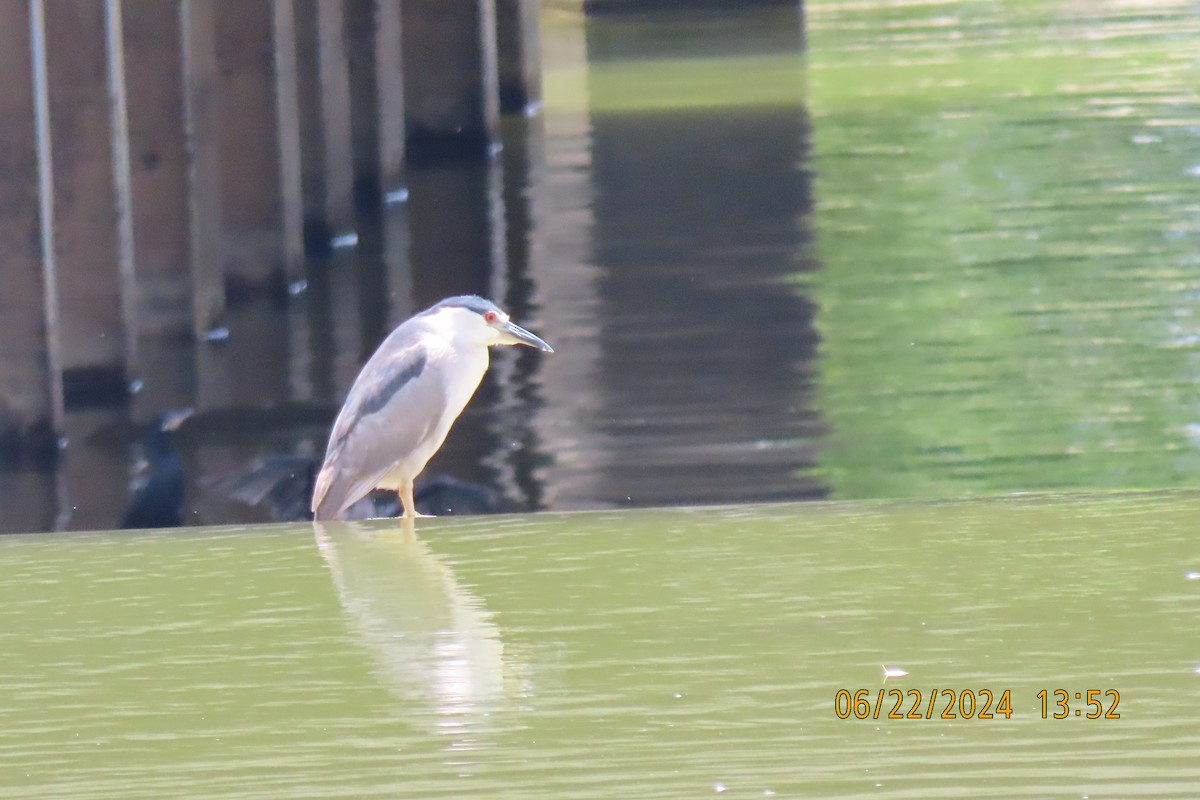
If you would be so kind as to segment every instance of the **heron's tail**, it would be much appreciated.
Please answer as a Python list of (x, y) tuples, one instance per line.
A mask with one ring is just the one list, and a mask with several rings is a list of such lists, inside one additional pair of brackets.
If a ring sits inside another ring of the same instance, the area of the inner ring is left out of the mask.
[(342, 503), (345, 499), (337, 497), (345, 492), (329, 492), (336, 484), (336, 469), (326, 463), (318, 474), (314, 487), (311, 504), (311, 509), (314, 520), (322, 521), (333, 520), (342, 510)]

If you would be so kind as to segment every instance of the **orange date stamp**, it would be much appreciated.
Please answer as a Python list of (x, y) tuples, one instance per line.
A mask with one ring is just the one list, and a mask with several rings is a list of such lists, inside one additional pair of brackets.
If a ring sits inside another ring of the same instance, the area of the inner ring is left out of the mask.
[[(994, 690), (985, 688), (956, 690), (952, 689), (929, 690), (911, 689), (859, 689), (855, 691), (843, 688), (836, 691), (834, 697), (834, 712), (839, 719), (944, 720), (967, 719), (988, 720), (1013, 718), (1012, 689)], [(1117, 710), (1121, 694), (1115, 689), (1089, 689), (1073, 693), (1065, 689), (1041, 689), (1035, 697), (1040, 703), (1040, 718), (1061, 720), (1072, 717), (1111, 720), (1121, 718)]]

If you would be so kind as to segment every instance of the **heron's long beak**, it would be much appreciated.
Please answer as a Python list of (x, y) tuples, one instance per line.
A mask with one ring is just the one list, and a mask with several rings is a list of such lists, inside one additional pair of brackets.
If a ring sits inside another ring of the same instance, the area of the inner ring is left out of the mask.
[(500, 330), (513, 340), (507, 343), (516, 344), (522, 344), (550, 353), (554, 352), (552, 347), (539, 337), (519, 326), (509, 321), (500, 326)]

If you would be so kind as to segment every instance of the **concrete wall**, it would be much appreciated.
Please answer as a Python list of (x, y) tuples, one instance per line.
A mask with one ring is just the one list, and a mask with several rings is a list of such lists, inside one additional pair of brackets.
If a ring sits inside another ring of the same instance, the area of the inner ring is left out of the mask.
[(13, 0), (0, 10), (0, 230), (5, 289), (0, 295), (0, 440), (16, 432), (61, 427), (66, 405), (124, 404), (130, 383), (176, 398), (181, 386), (207, 383), (163, 372), (164, 363), (191, 369), (208, 359), (160, 359), (159, 337), (201, 339), (225, 322), (228, 289), (272, 290), (304, 276), (304, 229), (317, 244), (359, 227), (358, 214), (380, 221), (383, 202), (403, 198), (408, 158), (490, 157), (498, 127), (502, 74), (509, 107), (521, 111), (540, 96), (535, 0), (383, 0)]

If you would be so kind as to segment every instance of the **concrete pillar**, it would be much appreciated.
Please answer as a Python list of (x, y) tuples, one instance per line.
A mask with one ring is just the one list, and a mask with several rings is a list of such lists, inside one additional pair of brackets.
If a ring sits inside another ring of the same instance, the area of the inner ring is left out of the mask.
[[(199, 337), (217, 323), (225, 308), (224, 268), (227, 261), (223, 231), (221, 161), (223, 112), (220, 97), (221, 78), (216, 53), (216, 16), (212, 0), (180, 0), (179, 19), (182, 53), (182, 94), (186, 143), (179, 155), (186, 165), (188, 260), (191, 272), (192, 324), (194, 334)], [(171, 156), (170, 148), (163, 146), (164, 155)], [(140, 141), (140, 134), (135, 133), (135, 143)]]
[(134, 377), (142, 384), (133, 398), (131, 418), (145, 423), (163, 409), (201, 406), (198, 395), (200, 361), (196, 354), (196, 340), (218, 324), (225, 310), (220, 169), (221, 117), (213, 3), (209, 0), (121, 0), (129, 145), (129, 190), (136, 290), (134, 318), (138, 340), (138, 368)]
[(405, 106), (401, 18), (400, 3), (381, 0), (377, 5), (375, 51), (378, 117), (379, 165), (381, 186), (385, 195), (401, 185), (406, 149)]
[[(214, 324), (223, 307), (223, 289), (219, 264), (220, 199), (214, 134), (219, 128), (215, 103), (204, 101), (212, 95), (216, 78), (211, 10), (209, 2), (194, 3), (178, 0), (121, 0), (129, 147), (130, 200), (136, 294), (134, 317), (138, 337), (202, 333)], [(202, 241), (193, 242), (193, 224), (202, 233)], [(196, 162), (196, 173), (190, 176), (189, 156)], [(139, 367), (139, 376), (148, 380), (151, 373)], [(197, 58), (197, 44), (205, 57)], [(195, 135), (189, 143), (189, 127)]]
[(110, 124), (111, 167), (116, 218), (115, 231), (117, 266), (123, 325), (125, 358), (127, 375), (137, 369), (138, 358), (136, 313), (137, 307), (134, 242), (132, 216), (131, 175), (128, 122), (128, 108), (125, 78), (122, 0), (105, 0), (105, 35)]
[(503, 253), (497, 254), (495, 244), (496, 226), (493, 214), (495, 186), (500, 177), (497, 163), (477, 161), (452, 161), (435, 165), (425, 165), (410, 170), (411, 195), (408, 206), (414, 296), (417, 309), (424, 308), (445, 297), (460, 294), (491, 295), (492, 275), (504, 272)]
[(277, 155), (280, 177), (278, 201), (280, 205), (283, 265), (285, 274), (290, 281), (303, 275), (303, 200), (301, 171), (300, 126), (298, 96), (294, 8), (292, 0), (272, 0), (272, 43), (274, 58), (275, 119), (277, 130)]
[(326, 216), (326, 187), (325, 154), (320, 74), (320, 46), (318, 28), (317, 0), (294, 0), (296, 50), (297, 98), (301, 151), (301, 180), (304, 248), (307, 253), (322, 253), (329, 248), (332, 235)]
[(30, 431), (44, 431), (50, 439), (63, 414), (62, 390), (53, 317), (53, 251), (43, 260), (43, 225), (51, 225), (52, 202), (39, 202), (40, 161), (49, 155), (48, 139), (39, 148), (39, 129), (35, 88), (35, 53), (31, 45), (31, 10), (40, 14), (40, 3), (0, 3), (0, 104), (0, 174), (6, 178), (0, 182), (0, 246), (3, 289), (0, 293), (0, 438), (5, 450), (19, 450)]
[(419, 310), (415, 305), (413, 268), (410, 255), (411, 245), (411, 228), (408, 204), (391, 204), (384, 208), (382, 219), (382, 242), (381, 257), (383, 261), (389, 309), (389, 327), (395, 327)]
[(354, 164), (351, 131), (351, 90), (347, 48), (346, 13), (343, 0), (295, 0), (297, 68), (297, 87), (300, 132), (305, 250), (319, 252), (328, 249), (331, 238), (354, 230), (353, 201)]
[(495, 0), (498, 60), (499, 101), (501, 113), (524, 113), (541, 105), (541, 60), (539, 26), (539, 0)]
[(407, 149), (410, 160), (486, 154), (497, 133), (499, 114), (496, 43), (495, 0), (403, 0), (402, 50), (404, 73)]
[(346, 24), (345, 0), (317, 0), (319, 49), (320, 82), (322, 99), (321, 118), (324, 136), (325, 211), (329, 226), (336, 236), (354, 230), (353, 199), (353, 182), (354, 178), (351, 115), (351, 97)]
[(113, 402), (125, 397), (131, 354), (127, 336), (122, 291), (132, 294), (132, 252), (121, 253), (121, 246), (129, 244), (119, 232), (126, 209), (119, 204), (113, 157), (126, 143), (113, 141), (114, 102), (123, 115), (122, 97), (109, 86), (106, 38), (106, 3), (79, 3), (72, 0), (45, 0), (45, 38), (54, 186), (54, 243), (65, 394), (67, 405)]
[(299, 147), (299, 124), (296, 101), (294, 18), (292, 0), (214, 0), (216, 49), (221, 100), (220, 169), (227, 279), (260, 286), (280, 276), (294, 277), (300, 273), (303, 255)]
[(331, 277), (329, 299), (332, 327), (325, 332), (331, 339), (333, 348), (331, 369), (336, 398), (344, 398), (361, 367), (381, 340), (369, 343), (363, 340), (360, 312), (360, 294), (355, 263), (345, 257), (330, 259), (327, 265)]
[(396, 0), (345, 0), (348, 36), (354, 171), (354, 192), (359, 208), (377, 206), (382, 196), (401, 187), (405, 157), (404, 103), (403, 70), (401, 56), (401, 6)]

